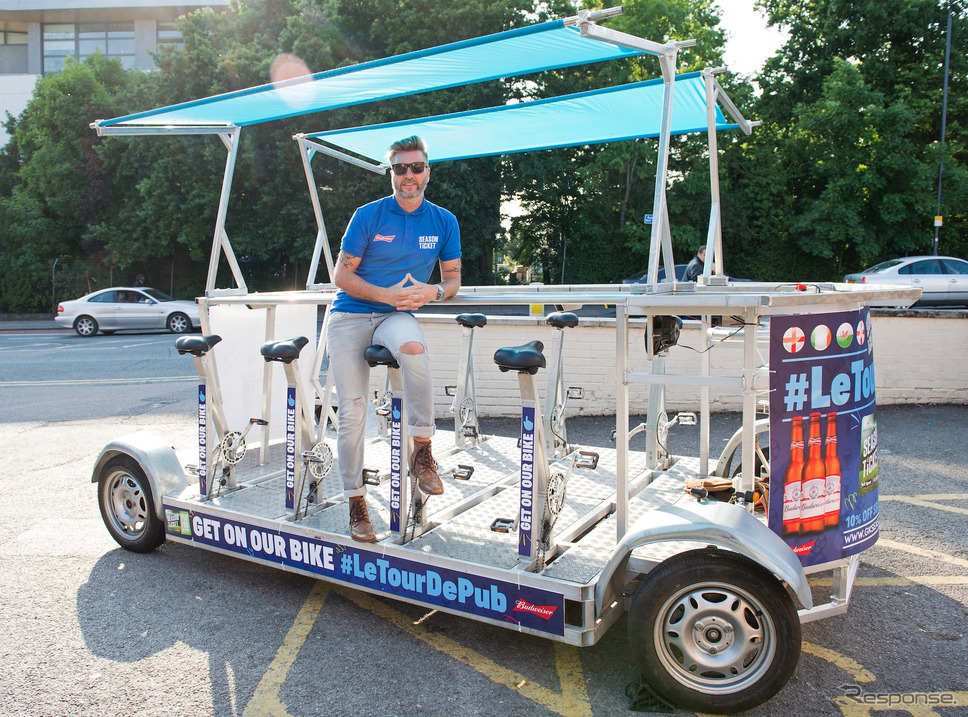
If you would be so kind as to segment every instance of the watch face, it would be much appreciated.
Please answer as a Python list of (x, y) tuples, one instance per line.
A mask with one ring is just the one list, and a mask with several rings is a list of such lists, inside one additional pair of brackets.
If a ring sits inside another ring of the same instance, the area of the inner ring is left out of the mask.
[(437, 290), (437, 300), (439, 301), (443, 299), (445, 293), (443, 287), (438, 285)]

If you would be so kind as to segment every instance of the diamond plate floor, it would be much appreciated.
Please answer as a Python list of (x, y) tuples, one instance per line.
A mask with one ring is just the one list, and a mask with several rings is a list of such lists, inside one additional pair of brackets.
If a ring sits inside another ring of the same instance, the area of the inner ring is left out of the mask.
[[(519, 450), (516, 438), (494, 437), (470, 449), (455, 448), (452, 433), (440, 432), (434, 442), (434, 451), (445, 487), (444, 495), (427, 497), (427, 517), (432, 528), (407, 544), (413, 550), (503, 569), (513, 569), (522, 562), (517, 553), (518, 533), (498, 533), (489, 529), (496, 518), (515, 520), (519, 509)], [(600, 456), (596, 469), (571, 468), (571, 459), (563, 459), (552, 466), (552, 472), (567, 477), (565, 501), (553, 527), (553, 535), (582, 535), (543, 571), (545, 575), (582, 584), (589, 582), (600, 571), (616, 544), (615, 515), (599, 519), (613, 500), (616, 481), (616, 449), (595, 449)], [(271, 445), (265, 465), (259, 465), (257, 446), (232, 470), (240, 488), (212, 499), (211, 504), (239, 513), (277, 520), (288, 520), (285, 504), (284, 444)], [(321, 506), (304, 503), (308, 515), (297, 521), (300, 526), (322, 533), (349, 536), (349, 516), (335, 456), (335, 440), (326, 439), (334, 455), (333, 465), (320, 484)], [(387, 441), (372, 437), (366, 443), (364, 465), (381, 473), (381, 484), (368, 486), (367, 500), (372, 526), (380, 539), (389, 539), (390, 450)], [(650, 510), (671, 504), (682, 498), (684, 479), (698, 472), (698, 459), (683, 459), (629, 501), (629, 519), (633, 522)], [(656, 556), (678, 552), (686, 547), (666, 544), (652, 549)], [(644, 466), (644, 453), (630, 452), (629, 465)], [(455, 478), (454, 471), (471, 474), (465, 479)]]

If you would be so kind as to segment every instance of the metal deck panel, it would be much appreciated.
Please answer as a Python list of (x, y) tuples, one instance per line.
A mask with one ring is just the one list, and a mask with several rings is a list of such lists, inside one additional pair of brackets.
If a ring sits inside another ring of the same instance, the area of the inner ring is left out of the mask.
[[(616, 542), (616, 519), (614, 513), (601, 522), (567, 551), (548, 566), (541, 574), (548, 576), (584, 584), (590, 581), (601, 569), (615, 548)], [(681, 468), (672, 475), (664, 474), (659, 476), (639, 494), (631, 499), (629, 505), (629, 519), (632, 524), (647, 512), (675, 503), (684, 496), (682, 472)]]
[(285, 491), (256, 485), (239, 489), (230, 493), (213, 498), (206, 503), (200, 503), (200, 505), (210, 505), (245, 514), (273, 519), (284, 518), (286, 514), (285, 499)]
[(510, 569), (516, 566), (521, 557), (517, 553), (517, 533), (496, 533), (484, 528), (451, 522), (444, 526), (419, 537), (408, 544), (410, 548), (429, 554), (444, 556), (498, 568)]

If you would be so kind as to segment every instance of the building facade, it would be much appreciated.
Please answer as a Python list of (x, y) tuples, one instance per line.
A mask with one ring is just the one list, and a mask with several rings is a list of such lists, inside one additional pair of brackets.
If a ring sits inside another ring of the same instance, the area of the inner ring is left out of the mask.
[[(125, 67), (147, 70), (155, 68), (152, 53), (164, 44), (181, 44), (181, 36), (174, 24), (178, 17), (201, 7), (225, 8), (231, 0), (186, 1), (158, 0), (0, 0), (0, 120), (5, 120), (7, 112), (15, 116), (22, 112), (32, 96), (35, 84), (40, 77), (61, 71), (68, 56), (81, 60), (97, 51), (120, 60)], [(8, 141), (6, 133), (0, 127), (0, 147)]]

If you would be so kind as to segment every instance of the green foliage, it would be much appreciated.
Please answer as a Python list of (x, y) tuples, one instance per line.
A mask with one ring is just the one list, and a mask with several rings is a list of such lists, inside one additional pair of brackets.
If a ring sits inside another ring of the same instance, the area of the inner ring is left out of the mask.
[[(576, 13), (578, 2), (517, 0), (234, 0), (228, 11), (197, 10), (179, 20), (185, 48), (164, 47), (156, 58), (158, 72), (129, 71), (99, 54), (40, 80), (28, 109), (5, 124), (12, 139), (0, 152), (0, 312), (50, 309), (53, 263), (58, 261), (54, 298), (77, 295), (145, 273), (154, 284), (188, 297), (203, 291), (227, 152), (215, 137), (96, 137), (90, 122), (265, 83), (275, 65), (294, 55), (314, 73)], [(745, 115), (763, 122), (750, 137), (728, 132), (719, 136), (726, 273), (760, 279), (833, 279), (882, 259), (931, 249), (939, 163), (945, 163), (940, 253), (968, 255), (968, 17), (955, 7), (946, 144), (939, 144), (946, 7), (927, 0), (760, 0), (771, 21), (789, 30), (790, 40), (755, 79), (761, 94), (743, 77), (719, 77)], [(428, 198), (456, 213), (461, 224), (465, 284), (493, 284), (493, 256), (539, 268), (544, 282), (612, 282), (646, 267), (651, 235), (642, 215), (653, 212), (656, 141), (644, 140), (434, 165)], [(251, 290), (301, 287), (311, 256), (316, 227), (293, 134), (458, 111), (659, 77), (658, 61), (648, 56), (545, 73), (512, 82), (491, 82), (249, 127), (242, 132), (226, 227)], [(678, 53), (678, 73), (722, 64), (723, 32), (712, 0), (625, 0), (625, 12), (606, 26), (653, 40), (697, 39)], [(709, 175), (706, 138), (699, 135), (672, 139), (669, 161), (668, 207), (677, 262), (685, 261), (709, 231)], [(389, 180), (321, 156), (313, 164), (332, 252), (355, 207), (388, 193)], [(505, 231), (501, 224), (501, 202), (513, 198), (524, 210)], [(604, 5), (596, 0), (580, 3), (587, 9)], [(223, 265), (218, 284), (231, 281)]]
[[(751, 113), (765, 122), (730, 160), (730, 180), (736, 190), (732, 198), (740, 222), (727, 224), (727, 245), (734, 250), (738, 240), (747, 244), (746, 262), (751, 274), (772, 279), (833, 279), (890, 257), (930, 252), (937, 197), (946, 12), (944, 6), (918, 0), (762, 0), (771, 20), (789, 30), (790, 38), (757, 79), (763, 91)], [(968, 23), (963, 14), (954, 16), (942, 211), (947, 221), (939, 236), (939, 252), (964, 255), (966, 230), (965, 173), (968, 145), (968, 61), (965, 50), (968, 39)], [(769, 238), (769, 242), (748, 240), (735, 232)]]
[[(526, 212), (512, 220), (509, 249), (516, 262), (540, 265), (545, 283), (610, 283), (647, 267), (651, 228), (643, 223), (644, 215), (653, 213), (657, 141), (647, 139), (510, 157), (505, 178), (507, 196), (518, 199)], [(721, 64), (724, 34), (717, 26), (720, 20), (707, 0), (633, 0), (623, 3), (625, 14), (608, 21), (609, 28), (661, 42), (674, 39), (697, 39), (696, 45), (679, 50), (676, 72), (683, 73)], [(676, 256), (691, 257), (697, 243), (706, 236), (709, 212), (709, 184), (705, 136), (673, 139), (669, 163), (670, 175), (674, 178), (667, 190)], [(552, 96), (611, 85), (662, 77), (657, 58), (646, 56), (628, 60), (543, 73), (530, 93), (536, 96)], [(602, 7), (603, 3), (582, 3), (585, 8)]]

